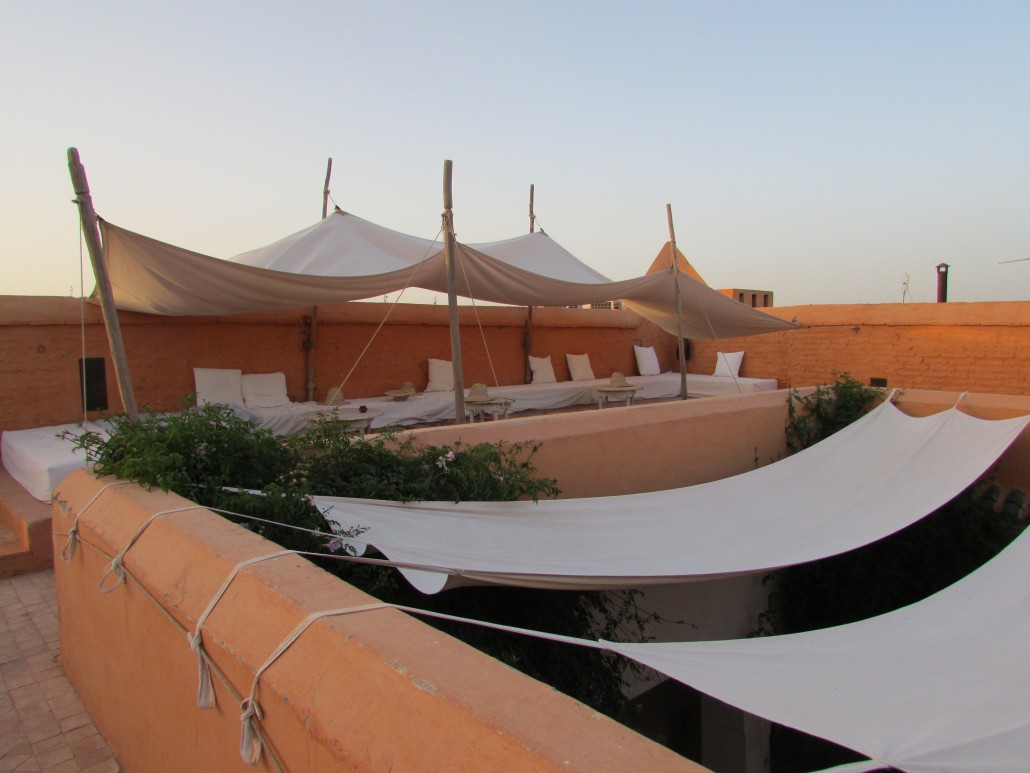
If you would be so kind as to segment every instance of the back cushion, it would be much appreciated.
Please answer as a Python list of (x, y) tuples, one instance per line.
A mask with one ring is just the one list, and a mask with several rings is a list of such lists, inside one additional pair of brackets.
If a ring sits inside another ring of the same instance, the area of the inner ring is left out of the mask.
[(194, 368), (195, 389), (198, 405), (213, 404), (221, 404), (240, 408), (244, 407), (241, 382), (243, 372), (239, 369), (228, 369)]
[(272, 408), (291, 404), (286, 391), (285, 373), (281, 372), (266, 374), (248, 374), (242, 376), (242, 389), (245, 406), (249, 408)]

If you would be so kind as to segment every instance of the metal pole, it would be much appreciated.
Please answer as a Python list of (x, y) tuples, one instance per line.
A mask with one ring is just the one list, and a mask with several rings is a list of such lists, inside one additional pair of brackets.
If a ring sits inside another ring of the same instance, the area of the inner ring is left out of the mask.
[(139, 416), (119, 321), (113, 297), (113, 291), (102, 250), (97, 216), (94, 209), (85, 171), (76, 148), (72, 147), (67, 152), (69, 170), (80, 214), (81, 227), (97, 282), (101, 305), (120, 393), (125, 412), (132, 420)]
[(672, 274), (675, 284), (675, 295), (677, 314), (677, 327), (678, 349), (680, 369), (680, 398), (686, 400), (688, 396), (685, 356), (685, 347), (683, 337), (682, 303), (680, 285), (680, 274), (677, 264), (678, 259), (671, 204), (667, 204), (667, 215), (671, 246), (671, 266)]
[(460, 424), (465, 423), (465, 408), (460, 335), (457, 304), (455, 256), (455, 238), (453, 222), (451, 186), (452, 168), (452, 160), (445, 160), (443, 185), (444, 201), (444, 211), (442, 215), (442, 229), (444, 233), (445, 261), (448, 283), (448, 301), (454, 390), (455, 423)]

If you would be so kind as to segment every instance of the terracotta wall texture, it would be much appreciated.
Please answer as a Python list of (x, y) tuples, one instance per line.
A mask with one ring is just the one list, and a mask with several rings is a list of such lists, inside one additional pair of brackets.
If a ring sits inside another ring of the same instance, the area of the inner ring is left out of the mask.
[[(694, 340), (689, 372), (712, 373), (717, 351), (745, 351), (741, 375), (777, 379), (781, 388), (832, 382), (834, 371), (846, 371), (865, 383), (872, 377), (886, 378), (890, 386), (1030, 395), (1030, 302), (994, 303), (912, 304), (783, 307), (766, 310), (787, 319), (795, 318), (806, 327), (795, 331), (711, 342)], [(138, 404), (175, 411), (193, 390), (193, 367), (240, 368), (249, 373), (284, 371), (292, 400), (306, 399), (306, 341), (311, 309), (215, 318), (161, 317), (128, 313), (120, 315)], [(110, 410), (120, 410), (117, 385), (99, 309), (74, 298), (0, 296), (0, 429), (14, 429), (78, 421), (82, 416), (77, 360), (86, 357), (105, 357)], [(321, 398), (352, 371), (343, 392), (352, 397), (376, 395), (410, 380), (419, 390), (427, 384), (427, 358), (450, 359), (446, 307), (355, 303), (318, 308), (314, 348), (316, 398)], [(636, 371), (631, 344), (655, 345), (663, 370), (676, 370), (675, 340), (631, 311), (535, 308), (533, 314), (531, 354), (552, 357), (558, 379), (568, 379), (565, 353), (589, 353), (596, 377), (606, 377), (616, 370), (632, 376)], [(527, 309), (507, 307), (462, 307), (460, 313), (466, 382), (511, 384), (523, 382)]]
[(796, 319), (805, 328), (790, 332), (708, 342), (695, 342), (690, 371), (701, 373), (713, 373), (717, 351), (745, 351), (740, 375), (776, 378), (781, 387), (831, 383), (834, 372), (847, 372), (866, 384), (872, 378), (885, 378), (890, 387), (967, 391), (1020, 395), (1030, 395), (1030, 302), (994, 302), (990, 303), (901, 304), (782, 307), (764, 310), (785, 319)]

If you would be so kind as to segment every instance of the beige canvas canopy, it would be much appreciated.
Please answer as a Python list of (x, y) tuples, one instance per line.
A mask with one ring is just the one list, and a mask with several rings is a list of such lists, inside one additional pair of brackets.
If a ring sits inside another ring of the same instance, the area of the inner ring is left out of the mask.
[[(119, 309), (166, 315), (220, 315), (375, 298), (411, 286), (444, 293), (449, 288), (441, 243), (402, 234), (339, 210), (313, 226), (260, 249), (224, 260), (193, 252), (102, 222), (104, 249), (116, 305)], [(573, 306), (618, 299), (671, 334), (677, 334), (675, 285), (678, 281), (683, 301), (683, 335), (690, 338), (713, 339), (779, 331), (796, 327), (790, 323), (740, 304), (681, 272), (665, 271), (623, 281), (610, 281), (575, 258), (543, 232), (476, 246), (457, 243), (457, 294), (480, 300), (514, 305)]]

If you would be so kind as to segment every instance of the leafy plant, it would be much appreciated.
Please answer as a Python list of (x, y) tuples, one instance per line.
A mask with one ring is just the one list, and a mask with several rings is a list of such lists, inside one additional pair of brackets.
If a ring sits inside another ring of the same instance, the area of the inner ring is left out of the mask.
[(883, 396), (883, 390), (865, 385), (855, 379), (847, 372), (839, 373), (835, 371), (833, 384), (817, 386), (812, 393), (803, 396), (795, 389), (791, 389), (788, 395), (788, 422), (786, 432), (788, 450), (797, 452), (831, 435), (852, 423), (866, 413), (872, 402)]
[[(331, 422), (320, 422), (303, 435), (284, 442), (222, 406), (186, 406), (174, 415), (146, 414), (137, 419), (115, 416), (110, 438), (88, 431), (73, 438), (86, 452), (99, 474), (116, 476), (174, 492), (203, 505), (262, 518), (271, 524), (225, 516), (288, 548), (327, 553), (326, 539), (288, 527), (330, 531), (329, 525), (307, 497), (316, 494), (409, 501), (505, 501), (557, 496), (556, 480), (540, 476), (532, 461), (538, 445), (501, 442), (420, 447), (411, 438), (388, 432), (368, 439), (340, 433)], [(320, 566), (385, 601), (427, 608), (473, 618), (580, 637), (644, 639), (646, 626), (655, 618), (638, 608), (636, 591), (617, 594), (501, 588), (462, 588), (432, 597), (422, 596), (388, 568), (325, 559)], [(596, 651), (465, 625), (426, 620), (458, 638), (608, 714), (626, 719), (622, 689), (625, 670), (635, 668), (626, 660)]]

